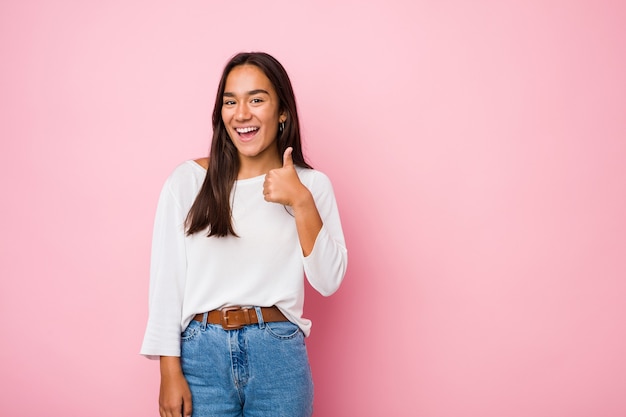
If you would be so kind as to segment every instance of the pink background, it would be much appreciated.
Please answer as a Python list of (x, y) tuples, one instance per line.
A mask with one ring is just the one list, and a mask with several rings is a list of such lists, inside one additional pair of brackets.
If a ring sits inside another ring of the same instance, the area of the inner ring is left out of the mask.
[(333, 178), (350, 252), (349, 272), (339, 293), (327, 299), (310, 292), (306, 308), (315, 325), (308, 341), (316, 385), (316, 416), (530, 417), (626, 416), (626, 6), (621, 1), (264, 1), (115, 1), (25, 0), (0, 3), (0, 184), (3, 195), (0, 222), (0, 359), (2, 416), (157, 416), (158, 365), (138, 355), (147, 313), (149, 247), (156, 200), (164, 179), (181, 160), (206, 155), (210, 136), (210, 115), (220, 71), (229, 57), (240, 50), (266, 50), (282, 61), (292, 77), (302, 116), (306, 150), (313, 164)]

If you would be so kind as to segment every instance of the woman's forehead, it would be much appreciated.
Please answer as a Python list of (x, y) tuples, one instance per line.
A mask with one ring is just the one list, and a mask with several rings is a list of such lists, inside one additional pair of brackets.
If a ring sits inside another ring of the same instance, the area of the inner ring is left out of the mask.
[(271, 82), (261, 69), (253, 65), (240, 65), (231, 70), (227, 77), (225, 85), (224, 93), (241, 95), (242, 94), (258, 93), (265, 92), (272, 95), (275, 91)]

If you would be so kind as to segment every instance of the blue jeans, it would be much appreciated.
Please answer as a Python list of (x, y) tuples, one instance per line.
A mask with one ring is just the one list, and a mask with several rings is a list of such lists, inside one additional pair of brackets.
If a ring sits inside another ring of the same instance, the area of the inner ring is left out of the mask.
[(292, 322), (264, 323), (258, 309), (259, 323), (234, 330), (224, 330), (220, 325), (206, 324), (206, 315), (203, 323), (193, 320), (182, 334), (181, 351), (181, 365), (192, 394), (193, 417), (282, 417), (308, 417), (312, 416), (313, 388), (310, 368), (302, 331)]

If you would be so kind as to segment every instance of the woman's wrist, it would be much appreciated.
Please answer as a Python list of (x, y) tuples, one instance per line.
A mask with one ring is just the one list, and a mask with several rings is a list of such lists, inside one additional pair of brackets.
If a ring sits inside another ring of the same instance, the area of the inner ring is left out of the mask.
[(180, 361), (180, 357), (168, 356), (160, 356), (160, 370), (162, 375), (167, 375), (182, 374), (182, 369)]
[(308, 210), (312, 208), (316, 208), (314, 199), (312, 195), (306, 186), (302, 186), (302, 190), (298, 193), (296, 198), (293, 202), (291, 206), (295, 212), (299, 211), (299, 210), (303, 211)]

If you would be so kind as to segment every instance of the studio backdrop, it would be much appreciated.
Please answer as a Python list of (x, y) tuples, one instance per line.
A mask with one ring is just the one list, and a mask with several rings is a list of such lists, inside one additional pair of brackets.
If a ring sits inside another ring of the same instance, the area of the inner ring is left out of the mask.
[(215, 1), (119, 1), (25, 0), (0, 3), (0, 324), (1, 414), (9, 416), (158, 416), (159, 365), (138, 355), (147, 317), (150, 242), (157, 197), (165, 178), (184, 160), (207, 156), (211, 134), (211, 114), (222, 66), (238, 51), (266, 51), (278, 58), (291, 75), (301, 116), (305, 152), (313, 165), (333, 180), (349, 251), (348, 273), (338, 293), (327, 299), (308, 288), (305, 315), (314, 321), (308, 344), (315, 384), (316, 417), (591, 417), (626, 416), (626, 94), (626, 5), (615, 1), (399, 1)]

